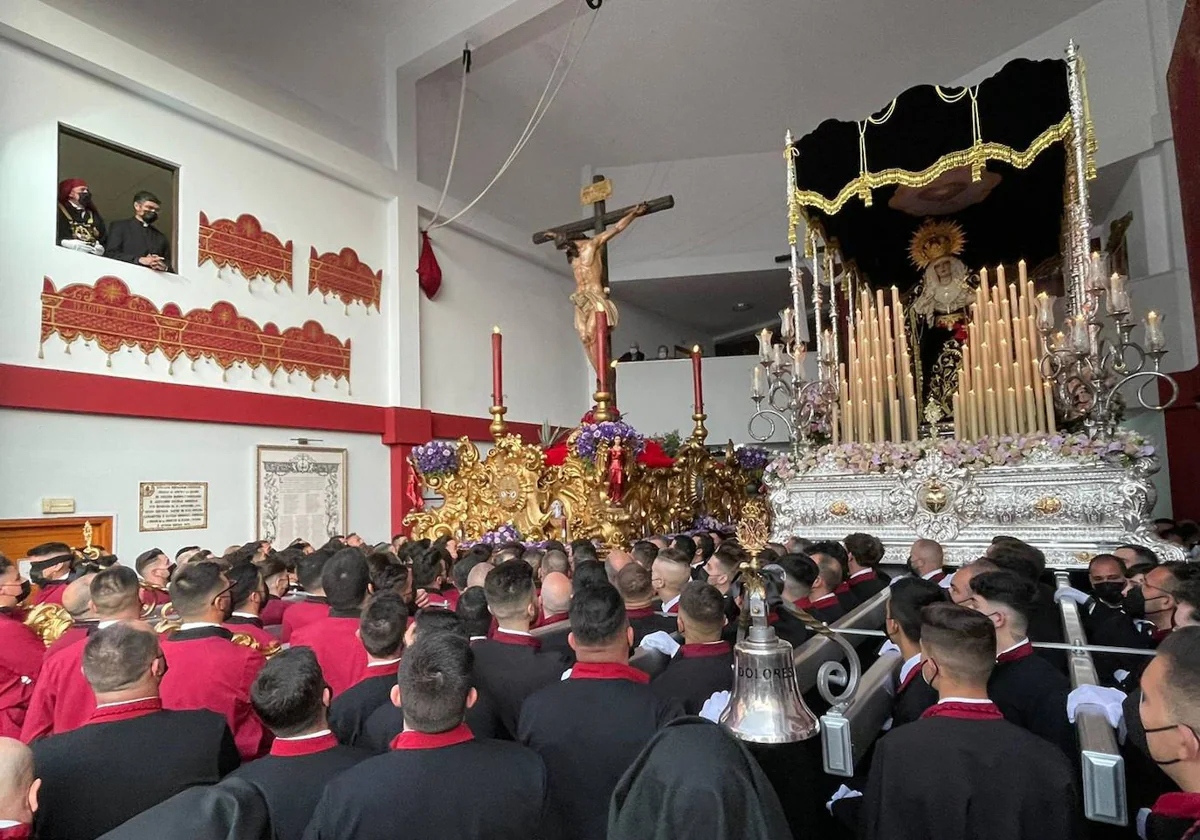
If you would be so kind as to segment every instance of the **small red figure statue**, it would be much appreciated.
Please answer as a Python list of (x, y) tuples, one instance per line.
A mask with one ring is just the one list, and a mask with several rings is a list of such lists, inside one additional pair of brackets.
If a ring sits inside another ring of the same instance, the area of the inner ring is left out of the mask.
[(615, 437), (609, 451), (609, 493), (610, 501), (614, 504), (620, 504), (623, 498), (624, 486), (624, 473), (623, 456), (624, 452), (620, 437)]

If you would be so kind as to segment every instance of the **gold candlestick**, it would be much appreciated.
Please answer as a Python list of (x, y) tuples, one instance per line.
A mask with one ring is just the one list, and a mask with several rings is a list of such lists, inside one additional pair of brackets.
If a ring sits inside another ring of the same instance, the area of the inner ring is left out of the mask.
[(488, 428), (494, 439), (498, 439), (506, 433), (507, 427), (504, 418), (507, 411), (506, 407), (502, 405), (499, 405), (490, 407), (489, 412), (492, 416), (492, 422)]

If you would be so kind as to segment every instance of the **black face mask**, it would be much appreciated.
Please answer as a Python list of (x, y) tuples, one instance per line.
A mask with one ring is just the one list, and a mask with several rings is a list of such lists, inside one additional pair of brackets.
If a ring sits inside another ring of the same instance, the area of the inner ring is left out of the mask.
[(153, 210), (148, 210), (143, 213), (142, 218), (143, 222), (147, 224), (153, 224), (159, 217), (158, 211)]
[(1116, 606), (1122, 603), (1124, 584), (1119, 581), (1102, 581), (1092, 585), (1092, 591), (1099, 600), (1109, 605)]
[[(1160, 766), (1167, 766), (1179, 763), (1182, 759), (1159, 760), (1154, 755), (1149, 745), (1149, 740), (1147, 737), (1146, 742), (1146, 748), (1145, 752), (1151, 759), (1156, 764)], [(1173, 724), (1155, 728), (1148, 728), (1144, 730), (1147, 735), (1171, 730), (1177, 728), (1178, 724)], [(1195, 735), (1195, 730), (1191, 732)], [(1191, 727), (1186, 728), (1191, 729)]]
[(44, 560), (30, 562), (30, 572), (29, 576), (32, 581), (40, 586), (50, 582), (43, 574), (45, 569), (61, 564), (70, 560), (69, 556), (62, 556)]
[(91, 203), (92, 197), (90, 191), (85, 190), (80, 192), (77, 200), (80, 205), (86, 206)]
[(1140, 586), (1136, 586), (1129, 591), (1123, 598), (1121, 603), (1124, 611), (1130, 618), (1145, 618), (1146, 610), (1145, 598)]

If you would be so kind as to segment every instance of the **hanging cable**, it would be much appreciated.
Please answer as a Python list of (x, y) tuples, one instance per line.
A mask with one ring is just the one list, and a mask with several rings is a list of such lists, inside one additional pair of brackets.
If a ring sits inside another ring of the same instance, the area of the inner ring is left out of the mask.
[(560, 51), (542, 94), (526, 126), (513, 149), (494, 177), (474, 199), (455, 215), (428, 227), (428, 231), (449, 225), (468, 212), (484, 197), (505, 173), (526, 145), (560, 91), (574, 64), (581, 52), (596, 17), (592, 16), (577, 47), (555, 85), (555, 75), (566, 53), (576, 23), (583, 12), (584, 0), (580, 0), (575, 17), (572, 20)]
[(436, 225), (438, 219), (446, 198), (454, 170), (462, 126), (468, 75), (471, 67), (471, 51), (468, 43), (463, 49), (462, 63), (463, 67), (456, 123), (449, 164), (440, 198), (434, 213), (430, 226)]

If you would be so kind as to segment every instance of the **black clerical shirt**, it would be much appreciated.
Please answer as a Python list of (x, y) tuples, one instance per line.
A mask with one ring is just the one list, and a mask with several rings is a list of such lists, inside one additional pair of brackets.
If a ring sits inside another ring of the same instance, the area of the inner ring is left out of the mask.
[(107, 236), (105, 256), (136, 264), (143, 256), (154, 255), (162, 256), (167, 265), (167, 270), (172, 271), (169, 239), (164, 234), (151, 225), (147, 225), (135, 217), (116, 221), (111, 224)]

